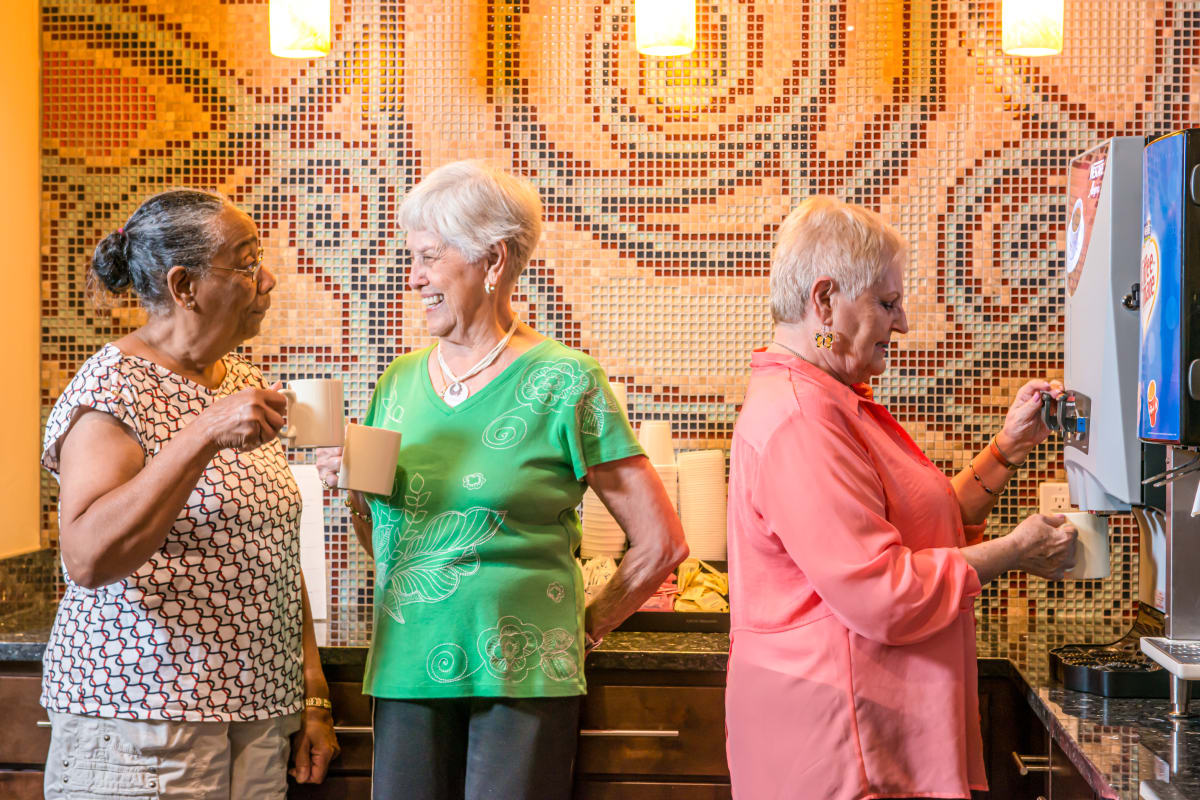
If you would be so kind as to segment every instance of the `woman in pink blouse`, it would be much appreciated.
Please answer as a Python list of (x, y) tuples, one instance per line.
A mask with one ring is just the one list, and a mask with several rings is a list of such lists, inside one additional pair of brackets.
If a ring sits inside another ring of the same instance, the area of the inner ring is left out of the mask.
[(781, 226), (771, 271), (771, 309), (776, 325), (772, 344), (753, 353), (750, 384), (732, 441), (729, 529), (732, 626), (727, 695), (728, 754), (735, 798), (841, 800), (868, 798), (969, 798), (971, 789), (986, 789), (978, 711), (973, 601), (983, 584), (1014, 567), (1050, 579), (1060, 579), (1073, 562), (1075, 531), (1061, 516), (1033, 515), (1005, 536), (980, 543), (985, 518), (1015, 467), (1049, 433), (1039, 419), (1040, 391), (1061, 392), (1061, 384), (1033, 379), (1019, 390), (1000, 431), (958, 476), (946, 478), (883, 407), (873, 401), (867, 381), (885, 370), (891, 337), (909, 330), (902, 302), (907, 247), (897, 233), (869, 211), (820, 196), (804, 201)]

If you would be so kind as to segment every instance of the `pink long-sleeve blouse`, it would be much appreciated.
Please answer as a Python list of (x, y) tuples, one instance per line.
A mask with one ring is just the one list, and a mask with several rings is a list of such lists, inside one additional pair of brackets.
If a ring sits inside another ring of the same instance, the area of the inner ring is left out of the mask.
[(958, 549), (966, 542), (960, 509), (951, 484), (865, 386), (851, 388), (799, 358), (759, 350), (753, 354), (751, 381), (733, 437), (728, 516), (731, 599), (731, 647), (726, 698), (728, 755), (735, 799), (848, 800), (897, 797), (969, 798), (971, 789), (986, 789), (978, 707), (973, 599), (981, 591), (978, 576)]

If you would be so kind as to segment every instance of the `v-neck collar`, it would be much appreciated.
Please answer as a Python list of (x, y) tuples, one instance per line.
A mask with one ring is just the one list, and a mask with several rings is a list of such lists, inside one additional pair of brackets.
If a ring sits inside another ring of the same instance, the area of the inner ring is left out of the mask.
[(429, 346), (421, 360), (421, 382), (428, 402), (446, 416), (464, 412), (480, 402), (480, 398), (486, 398), (494, 389), (511, 381), (521, 371), (516, 368), (541, 349), (551, 344), (553, 340), (546, 338), (519, 355), (495, 377), (477, 391), (472, 393), (459, 405), (452, 407), (434, 390), (430, 376), (429, 361), (436, 345)]

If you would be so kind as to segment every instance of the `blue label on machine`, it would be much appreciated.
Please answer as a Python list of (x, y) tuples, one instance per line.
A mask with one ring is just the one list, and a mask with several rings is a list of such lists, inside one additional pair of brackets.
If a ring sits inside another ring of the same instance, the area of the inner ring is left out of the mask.
[(1156, 141), (1145, 148), (1143, 162), (1143, 235), (1141, 257), (1140, 300), (1141, 336), (1140, 340), (1138, 433), (1141, 439), (1172, 442), (1179, 441), (1181, 433), (1182, 373), (1181, 310), (1185, 135), (1174, 135)]

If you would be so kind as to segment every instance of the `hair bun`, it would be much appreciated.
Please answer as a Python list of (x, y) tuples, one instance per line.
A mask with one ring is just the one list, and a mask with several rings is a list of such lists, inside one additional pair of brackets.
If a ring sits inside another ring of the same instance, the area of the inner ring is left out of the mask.
[(129, 236), (121, 230), (108, 235), (97, 245), (93, 254), (91, 269), (108, 291), (115, 293), (122, 292), (132, 284), (132, 277), (128, 256)]

